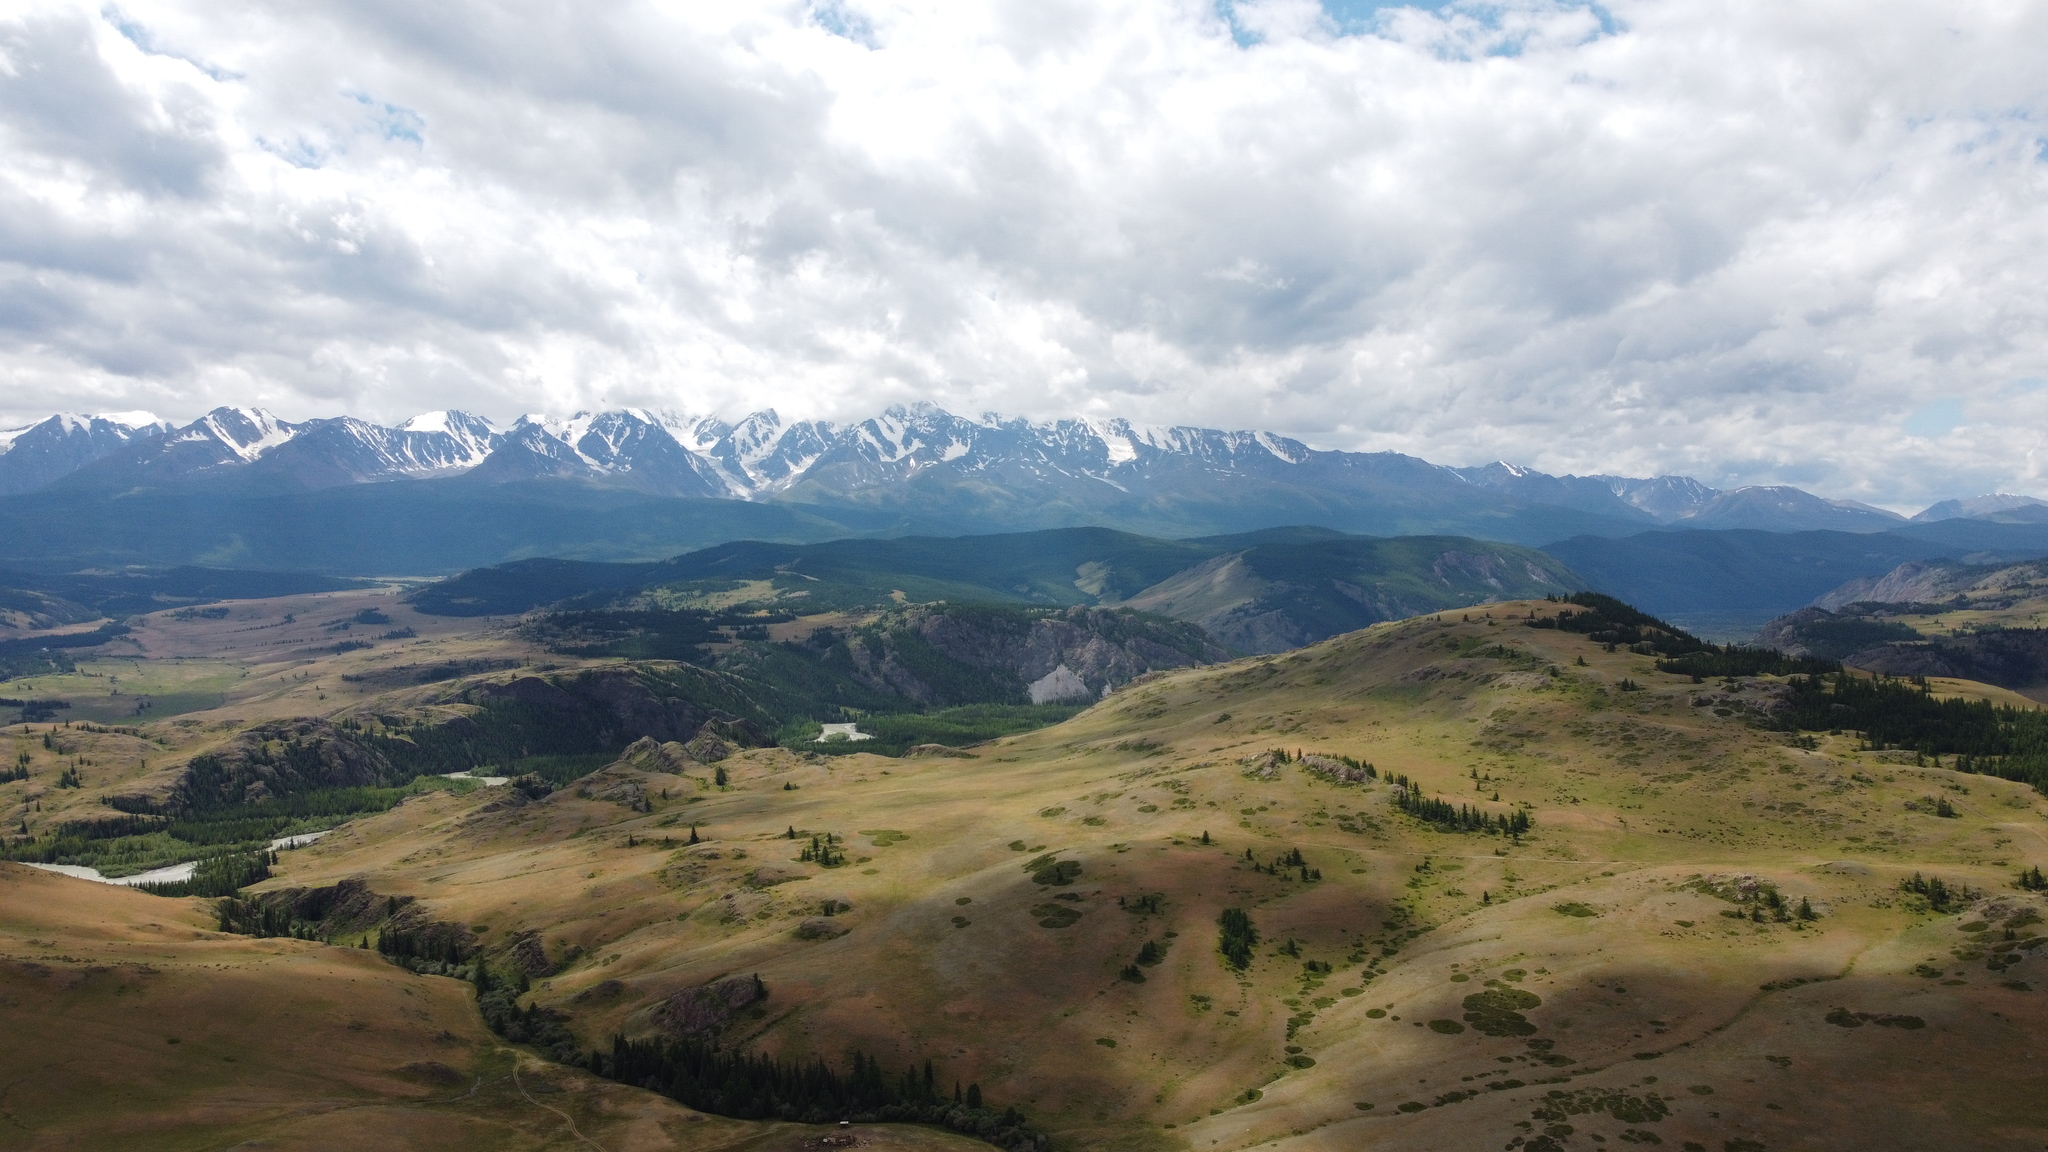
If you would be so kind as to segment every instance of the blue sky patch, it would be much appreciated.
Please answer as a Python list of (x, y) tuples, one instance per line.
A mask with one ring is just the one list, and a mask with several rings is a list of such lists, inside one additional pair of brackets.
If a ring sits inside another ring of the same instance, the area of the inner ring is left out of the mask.
[(1904, 430), (1911, 435), (1929, 438), (1937, 438), (1950, 432), (1966, 423), (1963, 402), (1955, 398), (1944, 398), (1929, 403), (1909, 414), (1904, 422)]
[(863, 14), (849, 10), (836, 0), (826, 0), (826, 2), (814, 4), (810, 11), (812, 21), (819, 27), (836, 36), (862, 45), (872, 50), (879, 46), (871, 23)]
[(127, 16), (111, 3), (101, 9), (101, 16), (143, 54), (179, 60), (196, 68), (213, 80), (223, 82), (243, 79), (242, 75), (160, 47), (147, 27)]
[(425, 121), (423, 117), (412, 109), (375, 100), (367, 94), (358, 92), (345, 92), (342, 94), (370, 110), (372, 119), (386, 140), (403, 140), (416, 144), (424, 144)]

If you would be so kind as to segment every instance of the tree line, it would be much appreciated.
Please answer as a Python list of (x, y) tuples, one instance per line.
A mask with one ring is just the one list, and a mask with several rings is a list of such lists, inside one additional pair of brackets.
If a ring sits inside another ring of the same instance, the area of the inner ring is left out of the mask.
[(1519, 836), (1530, 832), (1534, 822), (1525, 809), (1515, 808), (1505, 815), (1496, 815), (1466, 804), (1453, 805), (1445, 800), (1424, 796), (1419, 784), (1409, 780), (1404, 786), (1398, 786), (1394, 794), (1394, 804), (1401, 811), (1421, 821), (1435, 825), (1446, 831), (1465, 832), (1483, 832), (1489, 834)]
[(1042, 1152), (1050, 1143), (1013, 1106), (998, 1110), (985, 1103), (979, 1084), (962, 1088), (956, 1083), (950, 1096), (940, 1089), (932, 1062), (914, 1063), (892, 1077), (877, 1060), (856, 1049), (849, 1055), (849, 1071), (840, 1074), (822, 1059), (783, 1061), (767, 1055), (728, 1049), (694, 1038), (633, 1041), (617, 1035), (609, 1052), (593, 1051), (583, 1056), (584, 1067), (607, 1078), (656, 1091), (700, 1111), (749, 1120), (777, 1119), (811, 1124), (847, 1120), (865, 1123), (914, 1123), (948, 1128), (1015, 1152)]
[(1586, 635), (1611, 650), (1619, 648), (1662, 657), (1656, 666), (1660, 671), (1693, 677), (1696, 682), (1711, 677), (1839, 673), (1840, 662), (1807, 657), (1790, 657), (1777, 650), (1736, 645), (1716, 645), (1612, 597), (1592, 592), (1548, 597), (1551, 602), (1580, 608), (1577, 612), (1561, 610), (1551, 617), (1530, 616), (1527, 627), (1554, 629)]
[(1778, 717), (1783, 726), (1813, 731), (1851, 731), (1860, 733), (1867, 750), (1905, 749), (1927, 757), (1953, 756), (1952, 769), (2026, 783), (2048, 794), (2048, 712), (1976, 700), (1935, 698), (1926, 679), (1864, 678), (1842, 673), (1831, 676), (1794, 677), (1790, 682), (1792, 691)]
[(276, 862), (276, 853), (266, 850), (248, 852), (238, 852), (213, 857), (197, 862), (191, 877), (185, 880), (142, 883), (134, 885), (136, 889), (156, 895), (171, 897), (230, 897), (246, 886), (271, 877), (271, 865)]

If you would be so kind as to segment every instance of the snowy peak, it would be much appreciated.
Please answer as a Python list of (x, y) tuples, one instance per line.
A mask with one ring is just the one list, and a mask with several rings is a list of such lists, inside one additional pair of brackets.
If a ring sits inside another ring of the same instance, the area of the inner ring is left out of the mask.
[[(984, 413), (970, 420), (928, 403), (893, 406), (855, 422), (788, 421), (769, 408), (732, 420), (679, 410), (616, 408), (558, 416), (532, 412), (506, 428), (456, 409), (424, 412), (392, 428), (347, 416), (294, 423), (255, 407), (221, 407), (176, 430), (145, 413), (87, 416), (59, 414), (27, 427), (0, 431), (0, 495), (27, 492), (55, 483), (111, 489), (208, 477), (309, 488), (466, 475), (476, 483), (569, 480), (672, 497), (781, 500), (905, 510), (901, 515), (987, 516), (1005, 524), (1029, 516), (1099, 522), (1110, 506), (1165, 508), (1194, 499), (1241, 510), (1247, 527), (1279, 522), (1256, 510), (1286, 506), (1314, 519), (1332, 501), (1381, 508), (1460, 509), (1481, 519), (1455, 522), (1477, 528), (1536, 509), (1566, 530), (1642, 527), (1885, 530), (1902, 523), (1894, 513), (1777, 485), (1718, 491), (1687, 477), (1555, 476), (1506, 461), (1455, 469), (1399, 454), (1320, 451), (1274, 432), (1144, 424), (1098, 416), (1040, 421)], [(1996, 493), (1934, 505), (1916, 520), (1973, 517), (2048, 523), (2048, 500)]]
[(565, 419), (531, 415), (522, 418), (517, 430), (531, 430), (552, 439), (569, 449), (570, 457), (596, 472), (612, 472), (631, 468), (633, 447), (646, 441), (650, 436), (675, 443), (667, 429), (643, 411), (634, 408), (596, 412), (580, 411)]
[(1706, 528), (1763, 527), (1778, 531), (1831, 530), (1858, 532), (1882, 531), (1906, 522), (1897, 514), (1851, 501), (1829, 500), (1790, 486), (1747, 486), (1722, 492), (1678, 521), (1686, 526)]
[(1913, 522), (1919, 523), (1968, 518), (1977, 519), (1994, 517), (2001, 513), (2010, 513), (2033, 508), (2048, 508), (2048, 502), (2035, 497), (2008, 493), (1992, 493), (1974, 497), (1941, 501), (1931, 506), (1911, 518)]
[(146, 411), (96, 415), (57, 414), (29, 426), (0, 430), (0, 496), (18, 494), (36, 490), (136, 442), (162, 437), (171, 427)]
[(1448, 469), (1467, 483), (1497, 491), (1528, 503), (1554, 505), (1625, 520), (1636, 519), (1649, 523), (1668, 520), (1690, 509), (1694, 505), (1670, 500), (1676, 511), (1653, 508), (1630, 498), (1631, 486), (1653, 486), (1657, 481), (1600, 476), (1552, 476), (1527, 467), (1497, 461), (1483, 466)]
[(288, 474), (303, 486), (320, 487), (449, 474), (473, 468), (485, 459), (500, 439), (487, 422), (460, 412), (444, 412), (416, 418), (400, 428), (389, 428), (350, 417), (313, 421), (300, 425), (293, 440), (267, 453), (258, 466), (261, 472)]
[(290, 440), (301, 426), (287, 423), (266, 410), (258, 408), (220, 407), (175, 434), (177, 440), (187, 442), (209, 440), (227, 449), (245, 462), (254, 460), (268, 451)]
[(118, 413), (86, 415), (60, 412), (33, 424), (10, 428), (0, 428), (0, 454), (7, 452), (16, 440), (31, 433), (53, 439), (62, 439), (102, 435), (125, 441), (140, 435), (158, 435), (172, 427), (146, 410)]
[(1701, 508), (1718, 495), (1718, 491), (1689, 477), (1669, 476), (1642, 479), (1613, 476), (1597, 476), (1591, 478), (1607, 485), (1616, 496), (1627, 504), (1661, 520), (1675, 520), (1691, 514)]
[(173, 425), (145, 409), (117, 413), (104, 413), (82, 419), (88, 427), (92, 421), (101, 421), (139, 433), (156, 434), (169, 429)]
[(829, 422), (802, 422), (785, 426), (778, 413), (770, 409), (750, 414), (728, 428), (724, 434), (704, 451), (724, 484), (735, 495), (748, 496), (781, 490), (806, 473), (831, 446), (837, 432)]
[(650, 414), (682, 446), (700, 455), (708, 455), (710, 448), (732, 431), (730, 425), (714, 416), (700, 415), (671, 410), (659, 410)]
[(487, 444), (501, 432), (488, 419), (458, 410), (440, 410), (416, 415), (398, 427), (400, 431), (428, 434), (446, 434), (466, 443)]
[(701, 429), (704, 419), (660, 414), (642, 409), (618, 409), (578, 413), (564, 419), (536, 413), (523, 416), (472, 473), (477, 479), (493, 482), (543, 478), (571, 479), (621, 486), (665, 496), (720, 497), (734, 494), (712, 460), (684, 446), (671, 431), (671, 422)]

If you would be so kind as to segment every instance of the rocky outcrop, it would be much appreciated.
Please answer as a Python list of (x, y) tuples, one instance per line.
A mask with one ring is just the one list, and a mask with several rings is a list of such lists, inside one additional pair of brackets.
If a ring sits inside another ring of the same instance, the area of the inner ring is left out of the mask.
[(575, 795), (580, 798), (617, 803), (637, 812), (651, 811), (644, 779), (631, 769), (615, 764), (592, 773), (580, 779), (575, 786)]
[(1550, 556), (1524, 548), (1453, 537), (1415, 537), (1389, 540), (1337, 537), (1261, 543), (1245, 550), (1216, 556), (1135, 594), (1124, 605), (1194, 623), (1225, 644), (1246, 653), (1272, 653), (1299, 647), (1345, 632), (1447, 608), (1575, 591), (1584, 584)]
[(809, 872), (780, 865), (764, 865), (753, 870), (745, 881), (748, 886), (759, 889), (772, 887), (795, 881), (809, 879)]
[(1246, 776), (1250, 778), (1265, 781), (1276, 780), (1286, 759), (1284, 753), (1270, 750), (1242, 759), (1240, 762)]
[(1331, 780), (1344, 783), (1364, 783), (1373, 778), (1373, 773), (1367, 766), (1318, 754), (1311, 753), (1301, 757), (1300, 762), (1305, 769)]
[(1086, 682), (1062, 662), (1050, 672), (1027, 685), (1027, 694), (1032, 704), (1042, 704), (1066, 701), (1085, 701), (1094, 697)]
[(612, 746), (645, 737), (662, 744), (695, 740), (708, 729), (714, 737), (737, 746), (761, 746), (772, 742), (760, 724), (722, 704), (746, 709), (749, 702), (730, 679), (712, 671), (674, 664), (607, 668), (550, 677), (524, 676), (507, 682), (477, 684), (464, 689), (457, 697), (463, 702), (486, 706), (500, 702), (557, 712), (590, 730), (595, 744)]
[(2006, 565), (1973, 565), (1950, 560), (1910, 561), (1881, 576), (1850, 581), (1814, 600), (1813, 606), (1837, 611), (1855, 604), (1917, 604), (1931, 611), (1968, 606), (1982, 608), (2007, 607), (2021, 599), (2048, 593), (2048, 562), (2037, 561)]
[(650, 1014), (652, 1022), (664, 1032), (674, 1037), (706, 1037), (721, 1031), (741, 1012), (767, 998), (768, 990), (757, 976), (732, 976), (707, 984), (674, 993), (655, 1006)]
[(925, 706), (1007, 699), (1040, 701), (1094, 699), (1149, 672), (1218, 662), (1231, 655), (1195, 627), (1120, 609), (1077, 607), (1059, 610), (929, 604), (892, 611), (851, 635), (819, 637), (824, 643), (842, 643), (855, 676), (871, 687)]
[(1847, 612), (1837, 613), (1816, 607), (1807, 607), (1770, 621), (1759, 632), (1755, 640), (1756, 646), (1776, 649), (1791, 656), (1842, 659), (1854, 653), (1892, 642), (1919, 640), (1919, 634), (1909, 626), (1867, 614)]
[(509, 940), (509, 945), (504, 954), (504, 960), (531, 978), (538, 978), (552, 975), (556, 969), (546, 954), (545, 948), (539, 932), (531, 929), (513, 932)]
[(620, 762), (643, 772), (682, 775), (692, 768), (701, 766), (684, 745), (673, 741), (661, 743), (643, 735), (620, 754)]
[(2032, 694), (2048, 687), (2048, 629), (2010, 629), (1937, 639), (1926, 643), (1886, 645), (1850, 655), (1843, 663), (1856, 669), (1897, 677), (1924, 676), (1971, 680)]
[(715, 763), (727, 759), (732, 753), (733, 749), (727, 742), (714, 733), (711, 725), (707, 724), (683, 749), (684, 753), (694, 761), (705, 764)]
[(257, 803), (315, 789), (374, 786), (392, 782), (398, 774), (382, 754), (357, 742), (349, 733), (321, 719), (301, 718), (259, 725), (244, 732), (220, 750), (194, 757), (171, 793), (169, 804), (173, 809), (217, 807)]

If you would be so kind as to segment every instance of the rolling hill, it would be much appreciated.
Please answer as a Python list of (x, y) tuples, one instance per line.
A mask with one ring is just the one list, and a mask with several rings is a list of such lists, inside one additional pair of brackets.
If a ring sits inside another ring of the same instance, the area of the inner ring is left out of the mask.
[[(461, 976), (483, 961), (493, 987), (525, 983), (520, 1020), (557, 1021), (540, 1046), (602, 1073), (624, 1067), (614, 1036), (725, 1046), (840, 1068), (857, 1048), (890, 1070), (935, 1064), (939, 1096), (958, 1079), (1072, 1147), (1470, 1148), (1476, 1139), (1722, 1146), (1995, 1147), (2048, 1132), (2024, 1055), (2041, 1025), (2041, 898), (2010, 883), (2048, 852), (2042, 797), (2025, 785), (1774, 729), (1783, 691), (1769, 676), (1704, 689), (1585, 634), (1522, 626), (1559, 606), (1540, 600), (1390, 622), (1278, 656), (1171, 672), (1130, 685), (1071, 721), (945, 757), (816, 756), (785, 748), (736, 748), (711, 761), (653, 739), (539, 797), (503, 788), (427, 791), (288, 853), (244, 901), (303, 939), (241, 941), (199, 930), (225, 981), (311, 961), (466, 1003)], [(474, 1057), (382, 1023), (379, 989), (348, 1009), (305, 1001), (308, 1024), (370, 1072), (435, 1061), (470, 1079), (505, 1065), (475, 1029), (446, 1026)], [(134, 779), (116, 744), (136, 737), (71, 730), (89, 788), (45, 795), (38, 828), (77, 817)], [(306, 668), (341, 727), (424, 705), (423, 688), (351, 693), (337, 672), (370, 667), (359, 650)], [(153, 1124), (146, 1098), (85, 1111), (86, 1089), (43, 1078), (36, 1089), (94, 1133)], [(670, 1104), (633, 1092), (575, 1112), (602, 1143)], [(380, 1123), (436, 1146), (405, 1076), (385, 1072)], [(454, 950), (414, 975), (374, 957), (431, 931)], [(122, 893), (103, 900), (158, 903), (157, 924), (206, 914), (207, 903)], [(554, 1102), (630, 1091), (556, 1069)], [(494, 1124), (535, 1118), (499, 1087)], [(233, 1044), (233, 1016), (184, 1043)], [(178, 731), (189, 756), (218, 740), (198, 724)], [(59, 931), (15, 913), (18, 935), (54, 941)], [(1475, 826), (1519, 813), (1531, 823), (1519, 836)], [(451, 630), (427, 646), (511, 643)], [(164, 946), (103, 945), (170, 963)], [(203, 1112), (192, 1130), (227, 1132), (228, 1120)], [(513, 669), (451, 683), (513, 683)], [(87, 1029), (83, 1051), (121, 1042)], [(90, 958), (66, 939), (36, 948)]]
[[(11, 1015), (7, 1116), (35, 1147), (329, 1146), (371, 1138), (411, 1147), (818, 1147), (834, 1128), (745, 1117), (808, 1117), (834, 1091), (866, 1120), (937, 1117), (1015, 1145), (1155, 1149), (1534, 1146), (1996, 1148), (2048, 1141), (2028, 1054), (2047, 1018), (2039, 865), (2048, 863), (2038, 712), (1957, 712), (1859, 680), (1673, 675), (1613, 636), (1538, 625), (1581, 606), (1519, 599), (1386, 621), (1277, 655), (1155, 669), (1063, 720), (966, 746), (861, 748), (767, 739), (784, 706), (738, 670), (575, 651), (532, 621), (425, 614), (388, 588), (353, 588), (135, 617), (129, 644), (8, 690), (70, 701), (69, 719), (7, 726), (17, 778), (0, 781), (6, 855), (125, 869), (251, 852), (274, 838), (330, 829), (312, 845), (270, 853), (234, 902), (119, 891), (0, 863), (0, 942)], [(703, 607), (710, 628), (768, 628), (773, 646), (848, 624), (842, 611), (732, 624)], [(945, 1131), (862, 1122), (847, 1134), (880, 1147), (968, 1147)], [(203, 676), (212, 695), (161, 715), (113, 712), (143, 694)], [(900, 604), (903, 626), (943, 651), (941, 607)], [(1016, 602), (1001, 611), (1059, 620), (1113, 608)], [(1959, 739), (2007, 749), (1966, 772)], [(503, 786), (430, 775), (503, 766)], [(1235, 540), (1227, 557), (1278, 544)]]
[(1220, 642), (1249, 653), (1278, 651), (1366, 625), (1434, 609), (1579, 590), (1584, 585), (1552, 558), (1525, 548), (1452, 537), (1369, 538), (1315, 529), (1277, 529), (1240, 535), (1167, 541), (1100, 529), (1065, 529), (960, 539), (908, 537), (885, 540), (845, 540), (803, 547), (746, 542), (707, 549), (648, 565), (573, 564), (538, 560), (472, 571), (421, 589), (413, 600), (423, 611), (454, 615), (513, 614), (552, 604), (574, 605), (715, 596), (818, 611), (863, 609), (900, 600), (957, 600), (1127, 607), (1200, 625)]
[[(468, 988), (459, 982), (420, 978), (364, 950), (289, 939), (258, 939), (221, 932), (211, 909), (196, 901), (171, 900), (0, 862), (0, 981), (9, 1037), (0, 1054), (8, 1094), (0, 1126), (8, 1147), (39, 1152), (79, 1152), (116, 1147), (151, 1152), (226, 1146), (342, 1152), (367, 1146), (418, 1149), (653, 1149), (795, 1149), (816, 1135), (795, 1126), (705, 1116), (656, 1096), (538, 1060), (485, 1031)], [(927, 1129), (872, 1125), (862, 1130), (868, 1145), (884, 1152), (967, 1152), (987, 1145)]]

